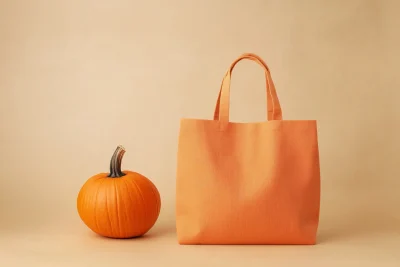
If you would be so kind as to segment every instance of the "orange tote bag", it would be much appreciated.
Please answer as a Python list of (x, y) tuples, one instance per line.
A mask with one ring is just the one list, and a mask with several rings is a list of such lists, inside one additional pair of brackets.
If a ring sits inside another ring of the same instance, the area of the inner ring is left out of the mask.
[[(319, 220), (320, 204), (320, 172), (316, 120), (283, 120), (281, 109), (269, 69), (263, 60), (255, 54), (243, 54), (232, 63), (223, 80), (217, 102), (213, 120), (201, 119), (181, 119), (180, 127), (177, 163), (176, 206), (176, 217), (177, 237), (180, 244), (315, 244)], [(268, 120), (264, 122), (242, 123), (229, 121), (230, 84), (233, 67), (242, 59), (248, 59), (256, 62), (265, 70)]]

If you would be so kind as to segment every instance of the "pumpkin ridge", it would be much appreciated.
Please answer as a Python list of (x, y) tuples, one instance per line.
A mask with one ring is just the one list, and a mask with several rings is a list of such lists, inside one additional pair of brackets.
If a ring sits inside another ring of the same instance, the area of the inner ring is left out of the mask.
[(157, 215), (158, 217), (161, 211), (161, 197), (159, 192), (154, 184), (150, 183), (152, 190), (154, 196), (157, 201), (157, 206), (158, 208), (157, 213), (158, 213)]
[(118, 225), (118, 229), (119, 227), (118, 231), (117, 231), (120, 236), (122, 236), (121, 233), (122, 232), (121, 225), (120, 215), (119, 208), (120, 207), (119, 202), (119, 197), (117, 187), (115, 179), (113, 182), (114, 184), (115, 198), (116, 204), (115, 202), (116, 208), (117, 217)]
[[(135, 194), (135, 199), (129, 198), (132, 200), (132, 204), (138, 205), (136, 204), (139, 202), (138, 197), (139, 194), (141, 199), (142, 197), (140, 193), (137, 189), (137, 187), (133, 180), (135, 180), (131, 177), (127, 177), (126, 181), (128, 185), (129, 184), (130, 184), (130, 188), (128, 188), (128, 194), (129, 192), (130, 191), (136, 189), (137, 194)], [(140, 231), (141, 233), (142, 221), (140, 220), (135, 220), (135, 225)], [(130, 196), (131, 198), (131, 194), (129, 194)]]
[[(139, 193), (142, 203), (143, 207), (145, 207), (143, 210), (144, 214), (144, 218), (146, 218), (147, 214), (146, 207), (146, 202), (143, 196), (143, 194), (141, 189), (138, 185), (134, 179), (131, 179), (133, 183), (137, 189), (137, 190)], [(141, 224), (142, 228), (144, 228), (143, 225), (143, 221), (142, 219)]]
[(104, 183), (105, 179), (103, 179), (99, 184), (97, 188), (95, 197), (94, 206), (94, 220), (97, 232), (101, 232), (100, 231), (97, 220), (97, 214), (96, 216), (97, 210), (97, 200), (99, 191), (102, 184)]
[(105, 211), (105, 215), (107, 218), (109, 224), (109, 228), (111, 233), (110, 232), (110, 236), (113, 236), (113, 226), (110, 216), (109, 207), (108, 202), (109, 204), (108, 197), (109, 199), (108, 193), (108, 191), (105, 198), (105, 203), (106, 207)]
[[(126, 180), (127, 179), (122, 179), (122, 181), (123, 181), (125, 185), (126, 193), (128, 195), (128, 199), (129, 199), (131, 205), (133, 205), (134, 202), (133, 202), (130, 192), (128, 184)], [(127, 221), (127, 225), (131, 226), (132, 225), (131, 222), (131, 218), (129, 212), (129, 211), (126, 204), (123, 206), (125, 206), (125, 210)]]
[(157, 190), (153, 184), (152, 189), (153, 194), (157, 201), (157, 206), (158, 208), (156, 212), (157, 212), (157, 217), (158, 217), (161, 211), (161, 200), (159, 192)]
[[(156, 217), (158, 212), (159, 214), (160, 202), (154, 189), (154, 186), (151, 184), (150, 183), (151, 192), (154, 197), (156, 200), (157, 210), (156, 210), (154, 215), (155, 215)], [(148, 180), (147, 178), (146, 180)]]

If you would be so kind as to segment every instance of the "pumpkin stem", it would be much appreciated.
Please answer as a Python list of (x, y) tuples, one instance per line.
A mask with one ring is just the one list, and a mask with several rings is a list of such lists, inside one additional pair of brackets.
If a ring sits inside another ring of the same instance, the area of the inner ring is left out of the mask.
[(111, 159), (110, 164), (110, 172), (108, 176), (108, 177), (113, 178), (117, 178), (127, 175), (121, 171), (121, 165), (123, 156), (125, 152), (125, 151), (124, 147), (120, 146), (118, 146), (115, 151)]

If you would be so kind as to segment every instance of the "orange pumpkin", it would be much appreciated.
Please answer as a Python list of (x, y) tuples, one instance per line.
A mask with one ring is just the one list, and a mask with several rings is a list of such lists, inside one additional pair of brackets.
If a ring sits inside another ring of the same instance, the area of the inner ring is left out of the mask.
[(125, 150), (122, 146), (118, 146), (111, 159), (110, 166), (110, 173), (100, 173), (88, 179), (79, 192), (77, 200), (77, 208), (79, 215), (82, 220), (91, 230), (100, 235), (113, 238), (128, 238), (142, 236), (152, 228), (159, 216), (161, 205), (160, 195), (154, 184), (146, 177), (138, 173), (130, 171), (121, 171), (121, 163)]

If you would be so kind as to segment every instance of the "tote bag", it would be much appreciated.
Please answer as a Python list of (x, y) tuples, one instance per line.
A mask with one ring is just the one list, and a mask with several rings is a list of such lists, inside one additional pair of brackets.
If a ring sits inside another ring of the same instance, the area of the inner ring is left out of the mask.
[[(258, 55), (246, 53), (242, 55), (232, 63), (223, 79), (214, 114), (213, 120), (181, 118), (178, 145), (176, 195), (176, 229), (179, 244), (315, 244), (319, 220), (320, 204), (320, 172), (316, 120), (283, 120), (280, 104), (269, 69), (264, 61)], [(242, 59), (249, 59), (259, 64), (265, 70), (268, 120), (264, 122), (244, 123), (229, 121), (230, 84), (233, 67)]]

